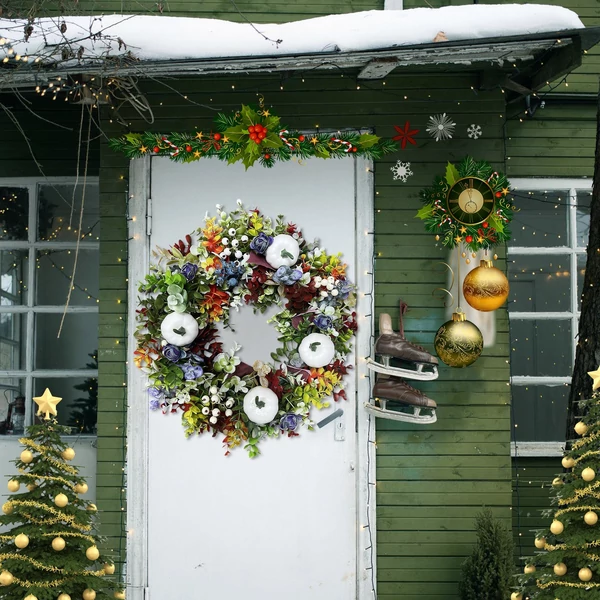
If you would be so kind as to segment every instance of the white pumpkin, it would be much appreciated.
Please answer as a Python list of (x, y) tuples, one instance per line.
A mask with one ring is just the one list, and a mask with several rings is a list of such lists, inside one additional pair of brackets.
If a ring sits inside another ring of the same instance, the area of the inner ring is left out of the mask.
[(298, 259), (300, 252), (299, 244), (292, 236), (285, 234), (281, 234), (274, 237), (272, 243), (267, 250), (265, 257), (267, 261), (272, 267), (276, 269), (282, 266), (291, 266), (295, 265)]
[(279, 409), (279, 400), (277, 396), (273, 391), (266, 387), (260, 386), (256, 386), (248, 391), (244, 397), (243, 406), (244, 411), (251, 421), (259, 425), (263, 425), (271, 422), (275, 417)]
[(191, 314), (187, 313), (179, 313), (173, 312), (166, 316), (161, 325), (161, 333), (164, 339), (170, 344), (177, 346), (185, 346), (193, 342), (197, 336), (199, 331), (199, 327), (197, 322)]
[(298, 350), (301, 358), (306, 365), (313, 368), (319, 368), (328, 365), (332, 360), (335, 354), (335, 348), (331, 339), (326, 335), (319, 333), (312, 333), (303, 339)]

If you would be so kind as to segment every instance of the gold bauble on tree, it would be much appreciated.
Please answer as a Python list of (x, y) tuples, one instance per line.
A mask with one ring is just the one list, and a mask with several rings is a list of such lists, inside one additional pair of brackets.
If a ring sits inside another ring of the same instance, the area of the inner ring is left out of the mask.
[(69, 461), (73, 460), (75, 456), (75, 452), (73, 448), (67, 447), (61, 454), (63, 459)]
[(91, 546), (86, 549), (86, 556), (88, 559), (93, 561), (98, 559), (100, 555), (98, 548), (95, 546)]
[(14, 479), (10, 479), (12, 480), (9, 480), (7, 486), (9, 491), (11, 492), (15, 492), (19, 491), (20, 487), (20, 483)]
[(15, 543), (16, 547), (22, 549), (27, 547), (29, 543), (29, 538), (27, 535), (20, 533), (22, 534), (18, 534), (15, 538)]
[(472, 323), (466, 320), (466, 314), (459, 309), (453, 313), (452, 320), (445, 323), (439, 328), (436, 334), (434, 342), (436, 352), (442, 361), (449, 366), (459, 368), (466, 367), (475, 362), (480, 355), (483, 349), (483, 338), (479, 329)]
[(65, 593), (61, 593), (58, 597), (58, 599), (56, 600), (71, 600), (71, 596), (69, 594)]
[(562, 466), (566, 469), (570, 469), (574, 467), (576, 463), (574, 459), (573, 458), (569, 456), (564, 456), (561, 462)]
[(95, 600), (96, 596), (96, 592), (92, 589), (88, 588), (84, 590), (83, 595), (83, 600)]
[(74, 491), (79, 494), (84, 494), (88, 491), (88, 487), (87, 483), (83, 482), (84, 483), (76, 484), (74, 487)]
[(591, 580), (593, 575), (591, 570), (589, 568), (585, 567), (581, 569), (580, 568), (578, 575), (578, 576), (581, 581), (588, 582)]
[(594, 470), (588, 467), (584, 469), (583, 470), (581, 474), (582, 479), (587, 482), (590, 482), (594, 480), (596, 474)]
[(13, 574), (6, 570), (3, 570), (0, 574), (0, 585), (5, 586), (11, 585), (14, 581), (14, 579)]
[(558, 520), (553, 520), (550, 526), (550, 530), (553, 534), (558, 535), (559, 535), (564, 531), (564, 527), (563, 523)]
[(523, 600), (523, 597), (521, 593), (519, 592), (513, 592), (511, 595), (511, 600)]
[(32, 462), (33, 460), (33, 456), (32, 452), (26, 449), (22, 451), (20, 455), (20, 459), (23, 463), (28, 464)]
[(54, 538), (51, 543), (52, 547), (55, 551), (61, 551), (65, 548), (66, 544), (65, 540), (61, 537), (60, 536)]
[(540, 538), (536, 538), (534, 542), (535, 547), (539, 549), (541, 549), (545, 548), (546, 544), (546, 538), (542, 537)]
[(598, 516), (596, 512), (592, 511), (589, 511), (585, 513), (584, 517), (584, 521), (587, 525), (592, 526), (596, 525), (598, 521)]
[(114, 598), (118, 600), (125, 600), (126, 595), (124, 590), (114, 591)]
[(105, 574), (109, 575), (113, 575), (115, 572), (115, 565), (112, 563), (105, 563), (104, 568), (104, 570)]
[(575, 425), (574, 429), (577, 434), (581, 436), (583, 436), (587, 434), (588, 428), (586, 424), (581, 421), (580, 421)]
[(527, 574), (531, 574), (537, 571), (535, 565), (531, 564), (527, 564), (524, 569), (524, 573)]
[(484, 259), (480, 261), (480, 266), (470, 271), (466, 276), (463, 283), (463, 294), (468, 304), (477, 310), (487, 312), (496, 310), (505, 303), (509, 293), (509, 284), (508, 280), (503, 272), (494, 266), (491, 260)]
[(11, 514), (13, 511), (13, 506), (11, 502), (7, 501), (2, 506), (2, 510), (4, 514)]
[(38, 600), (38, 599), (35, 595), (31, 594), (29, 594), (23, 599), (26, 600)]
[(558, 486), (563, 485), (563, 480), (559, 477), (557, 477), (553, 479), (552, 484), (553, 486), (558, 487)]
[(37, 484), (35, 483), (31, 483), (27, 485), (28, 490), (31, 491), (35, 490), (37, 488)]
[(564, 576), (567, 572), (567, 566), (563, 563), (562, 562), (554, 565), (553, 569), (555, 574), (558, 576)]
[(64, 494), (60, 493), (54, 498), (54, 502), (58, 507), (63, 508), (68, 505), (68, 497)]
[(86, 510), (90, 511), (91, 512), (96, 512), (97, 510), (97, 506), (93, 503), (91, 503), (87, 505)]

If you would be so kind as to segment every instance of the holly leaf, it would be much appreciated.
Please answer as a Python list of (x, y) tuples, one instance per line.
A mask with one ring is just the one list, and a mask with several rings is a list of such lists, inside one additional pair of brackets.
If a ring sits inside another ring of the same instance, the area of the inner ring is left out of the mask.
[(504, 223), (497, 215), (493, 214), (488, 218), (488, 221), (489, 225), (495, 229), (499, 234), (502, 234), (504, 230)]
[(277, 134), (273, 133), (269, 133), (263, 141), (262, 145), (266, 147), (275, 148), (282, 147), (283, 143), (281, 139)]
[(323, 158), (326, 159), (330, 157), (330, 153), (328, 150), (321, 146), (315, 146), (315, 150), (314, 153), (315, 157)]
[(242, 119), (242, 123), (248, 126), (252, 125), (259, 122), (260, 118), (256, 111), (253, 110), (250, 106), (246, 105), (242, 105), (241, 113)]
[(249, 134), (247, 128), (241, 125), (236, 126), (228, 128), (224, 133), (230, 140), (235, 142), (239, 142), (243, 141), (245, 136)]
[(369, 148), (375, 145), (379, 142), (379, 136), (372, 134), (360, 134), (358, 144), (363, 148)]
[(446, 182), (451, 186), (455, 184), (460, 178), (459, 172), (456, 168), (452, 163), (448, 162), (446, 169), (446, 173), (445, 178)]
[(136, 146), (140, 146), (141, 144), (141, 136), (140, 134), (132, 133), (126, 133), (125, 137), (129, 143)]
[(280, 117), (271, 115), (270, 116), (266, 118), (264, 123), (265, 127), (270, 131), (273, 130), (278, 130), (280, 125)]
[(434, 210), (434, 206), (432, 205), (426, 205), (419, 209), (416, 216), (416, 217), (422, 219), (420, 220), (425, 220), (429, 218), (433, 215)]

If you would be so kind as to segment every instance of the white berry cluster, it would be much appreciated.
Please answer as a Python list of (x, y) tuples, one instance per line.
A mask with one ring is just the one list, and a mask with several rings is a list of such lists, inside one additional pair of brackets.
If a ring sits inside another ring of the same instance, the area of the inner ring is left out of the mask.
[(226, 248), (218, 255), (223, 259), (232, 255), (238, 260), (243, 258), (246, 261), (249, 257), (249, 253), (244, 253), (239, 249), (240, 243), (247, 243), (249, 239), (247, 235), (242, 235), (238, 240), (236, 236), (238, 234), (234, 228), (230, 228), (226, 233), (231, 237), (223, 237), (221, 240), (222, 245)]
[(332, 275), (326, 278), (319, 277), (321, 276), (316, 276), (313, 280), (316, 288), (320, 288), (320, 297), (326, 297), (330, 294), (334, 297), (338, 295), (338, 291), (335, 287), (335, 279)]
[(202, 413), (206, 416), (211, 415), (209, 420), (211, 424), (215, 425), (218, 421), (218, 417), (223, 413), (225, 417), (229, 417), (233, 415), (232, 407), (234, 406), (235, 400), (230, 397), (224, 397), (219, 389), (215, 386), (211, 386), (209, 389), (209, 395), (204, 395), (202, 398)]

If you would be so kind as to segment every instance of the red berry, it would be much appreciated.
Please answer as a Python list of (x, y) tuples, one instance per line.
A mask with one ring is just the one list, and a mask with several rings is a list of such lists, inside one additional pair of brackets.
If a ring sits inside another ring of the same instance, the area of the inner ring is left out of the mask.
[(255, 132), (259, 133), (263, 128), (261, 124), (258, 123), (254, 126)]
[(484, 222), (482, 225), (484, 229), (487, 229), (489, 227), (489, 223), (488, 222)]
[(266, 160), (270, 159), (270, 154), (265, 154), (264, 157)]
[(261, 143), (261, 140), (260, 139), (256, 139), (254, 140), (257, 145)]
[(300, 142), (303, 142), (305, 140), (305, 136), (304, 135), (300, 135), (298, 138)]
[(219, 141), (221, 139), (222, 135), (219, 133), (215, 133), (213, 136), (213, 138), (217, 141)]
[(186, 145), (186, 148), (185, 148), (188, 153), (192, 151), (192, 146), (190, 145)]
[(471, 243), (473, 241), (473, 237), (471, 235), (467, 235), (469, 236), (466, 236), (465, 240), (467, 243)]
[(262, 130), (266, 135), (268, 133), (268, 129), (265, 127), (263, 127)]
[(164, 141), (167, 139), (166, 136), (162, 136), (161, 140), (162, 139)]
[(257, 134), (253, 132), (254, 133), (250, 133), (250, 136), (249, 136), (251, 140), (256, 140), (258, 136), (257, 135)]
[(266, 137), (266, 135), (264, 131), (261, 131), (258, 135), (259, 139), (262, 140)]
[(499, 191), (495, 193), (496, 198), (500, 198), (502, 196), (502, 192)]
[(255, 127), (253, 126), (249, 126), (248, 131), (250, 133), (254, 133), (255, 129)]
[(158, 146), (155, 146), (153, 149), (154, 153), (159, 153), (160, 149)]
[(352, 147), (352, 152), (357, 152), (357, 147)]

